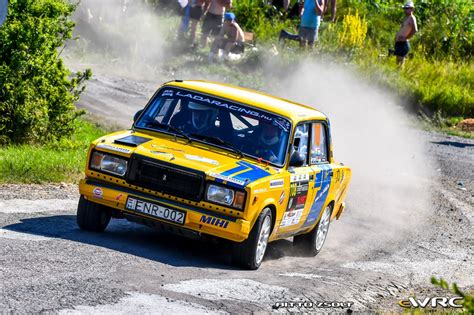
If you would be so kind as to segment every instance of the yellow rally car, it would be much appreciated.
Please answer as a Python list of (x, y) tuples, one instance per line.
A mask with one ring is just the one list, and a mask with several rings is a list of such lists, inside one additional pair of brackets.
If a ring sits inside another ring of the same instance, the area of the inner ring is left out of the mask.
[(321, 249), (326, 238), (330, 221), (341, 216), (344, 210), (344, 201), (351, 175), (351, 169), (333, 160), (329, 120), (325, 115), (313, 108), (247, 89), (203, 81), (176, 81), (165, 83), (156, 93), (145, 108), (135, 115), (132, 129), (111, 134), (96, 140), (90, 146), (85, 178), (80, 183), (80, 198), (77, 214), (77, 223), (83, 230), (104, 231), (111, 217), (122, 218), (190, 236), (213, 236), (233, 241), (233, 260), (244, 268), (257, 269), (261, 264), (268, 242), (294, 236), (294, 243), (311, 255), (316, 255)]

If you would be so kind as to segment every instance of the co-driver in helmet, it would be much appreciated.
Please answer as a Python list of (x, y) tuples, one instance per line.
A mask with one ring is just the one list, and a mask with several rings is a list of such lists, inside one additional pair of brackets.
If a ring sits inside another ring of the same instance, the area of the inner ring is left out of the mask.
[(255, 156), (274, 163), (279, 163), (281, 159), (280, 155), (282, 130), (270, 122), (262, 122), (257, 131), (257, 138), (255, 152)]

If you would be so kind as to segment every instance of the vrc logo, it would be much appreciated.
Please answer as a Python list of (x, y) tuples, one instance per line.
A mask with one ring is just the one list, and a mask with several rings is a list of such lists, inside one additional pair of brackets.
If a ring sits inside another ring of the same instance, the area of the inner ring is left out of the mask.
[(428, 308), (426, 307), (436, 308), (439, 306), (443, 308), (449, 308), (447, 307), (458, 308), (463, 308), (462, 303), (463, 297), (455, 297), (451, 298), (443, 297), (436, 297), (421, 299), (416, 298), (412, 297), (409, 297), (408, 300), (403, 300), (399, 301), (399, 305), (404, 308)]

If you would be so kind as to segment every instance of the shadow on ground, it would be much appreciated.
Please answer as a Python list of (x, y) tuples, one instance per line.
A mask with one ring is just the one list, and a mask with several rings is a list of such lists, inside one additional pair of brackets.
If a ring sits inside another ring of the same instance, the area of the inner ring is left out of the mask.
[[(78, 228), (75, 215), (56, 215), (21, 219), (19, 223), (9, 225), (2, 228), (11, 231), (67, 240), (97, 246), (124, 253), (130, 254), (177, 267), (194, 267), (224, 269), (239, 269), (232, 265), (231, 257), (232, 251), (232, 243), (225, 241), (207, 241), (191, 239), (150, 228), (123, 220), (112, 220), (107, 229), (104, 233), (98, 233), (83, 231)], [(300, 256), (299, 252), (293, 249), (292, 242), (284, 239), (270, 243), (264, 260), (274, 260), (286, 256)]]

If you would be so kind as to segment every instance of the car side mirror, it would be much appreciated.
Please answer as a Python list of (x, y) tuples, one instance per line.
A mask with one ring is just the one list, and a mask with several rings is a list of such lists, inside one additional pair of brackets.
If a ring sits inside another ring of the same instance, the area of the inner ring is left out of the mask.
[(142, 110), (137, 111), (133, 118), (133, 121), (136, 122), (142, 113), (143, 112), (143, 108)]
[(305, 158), (297, 151), (295, 151), (291, 154), (289, 166), (292, 167), (299, 167), (303, 166), (305, 162)]

